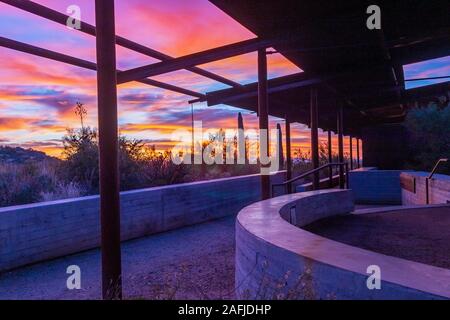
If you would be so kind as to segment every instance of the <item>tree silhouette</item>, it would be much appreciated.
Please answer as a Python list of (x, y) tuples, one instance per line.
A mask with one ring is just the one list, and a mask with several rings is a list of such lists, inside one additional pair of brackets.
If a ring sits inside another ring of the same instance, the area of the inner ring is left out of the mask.
[(83, 132), (84, 130), (84, 118), (87, 114), (87, 110), (84, 106), (84, 104), (80, 102), (76, 102), (75, 113), (80, 119), (81, 124), (81, 128)]

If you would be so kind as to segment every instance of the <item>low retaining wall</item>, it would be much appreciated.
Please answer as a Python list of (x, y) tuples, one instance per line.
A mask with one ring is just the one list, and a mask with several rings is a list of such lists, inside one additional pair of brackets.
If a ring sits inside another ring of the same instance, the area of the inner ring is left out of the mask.
[[(426, 172), (406, 172), (401, 174), (401, 179), (403, 183), (402, 188), (402, 201), (403, 205), (417, 205), (426, 204), (426, 190), (427, 176), (430, 174)], [(438, 174), (435, 174), (428, 182), (429, 204), (443, 204), (450, 203), (450, 176)]]
[[(10, 207), (0, 208), (0, 272), (32, 263), (62, 256), (98, 247), (100, 242), (99, 196), (81, 198)], [(260, 175), (255, 175), (245, 176), (159, 187), (125, 192), (121, 193), (121, 239), (126, 240), (202, 222), (238, 213), (241, 208), (260, 199)], [(278, 183), (285, 180), (285, 172), (280, 172), (271, 176), (272, 183)]]
[(400, 183), (400, 174), (404, 171), (398, 170), (378, 170), (375, 168), (361, 168), (349, 172), (349, 188), (353, 191), (355, 203), (360, 204), (372, 204), (395, 205), (400, 205), (402, 202), (402, 195)]
[[(321, 190), (281, 196), (255, 203), (242, 209), (237, 217), (236, 232), (236, 287), (237, 297), (243, 299), (437, 299), (450, 298), (450, 270), (436, 267), (380, 254), (327, 239), (299, 228), (318, 219), (334, 215), (344, 214), (353, 210), (352, 196), (350, 190)], [(372, 265), (380, 266), (381, 272), (381, 290), (367, 288), (367, 268)]]

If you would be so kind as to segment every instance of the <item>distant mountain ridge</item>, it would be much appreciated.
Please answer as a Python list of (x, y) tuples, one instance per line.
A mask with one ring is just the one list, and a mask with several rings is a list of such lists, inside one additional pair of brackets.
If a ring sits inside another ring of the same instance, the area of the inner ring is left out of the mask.
[(48, 156), (44, 152), (38, 151), (31, 149), (26, 149), (19, 147), (0, 146), (0, 163), (8, 163), (21, 164), (30, 162), (53, 161), (57, 160), (56, 158)]

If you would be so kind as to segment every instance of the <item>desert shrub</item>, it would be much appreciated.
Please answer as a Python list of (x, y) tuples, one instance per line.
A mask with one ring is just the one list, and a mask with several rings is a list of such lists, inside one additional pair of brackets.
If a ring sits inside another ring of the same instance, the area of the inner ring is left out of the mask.
[(39, 162), (37, 163), (15, 164), (4, 164), (0, 165), (0, 206), (16, 205), (41, 201), (41, 192), (54, 192), (56, 178), (55, 171), (52, 169), (53, 165), (46, 162)]
[(66, 183), (60, 182), (53, 187), (53, 191), (46, 190), (40, 193), (40, 201), (52, 201), (62, 199), (75, 198), (80, 197), (86, 194), (85, 190), (77, 184), (73, 182)]
[[(176, 165), (171, 161), (170, 152), (161, 153), (155, 151), (155, 146), (148, 146), (140, 140), (130, 139), (124, 136), (119, 136), (119, 152), (120, 184), (121, 190), (127, 190), (146, 187), (183, 182), (186, 174), (186, 167), (183, 165)], [(87, 127), (77, 130), (69, 130), (63, 139), (65, 160), (62, 164), (61, 169), (61, 175), (67, 181), (82, 187), (89, 194), (98, 193), (99, 189), (98, 144), (97, 130)]]
[(77, 130), (70, 129), (63, 138), (63, 143), (64, 149), (63, 154), (65, 161), (61, 164), (59, 172), (62, 179), (71, 183), (75, 183), (84, 187), (87, 193), (93, 193), (98, 192), (98, 181), (99, 177), (98, 162), (98, 154), (97, 131), (88, 127)]
[[(408, 168), (418, 170), (425, 170), (430, 171), (438, 159), (443, 158), (450, 158), (450, 107), (439, 105), (434, 103), (424, 108), (414, 108), (409, 111), (404, 124), (409, 134), (410, 140), (410, 145), (413, 146), (414, 150), (410, 157)], [(440, 172), (450, 174), (450, 166), (448, 162), (447, 164), (441, 167)]]

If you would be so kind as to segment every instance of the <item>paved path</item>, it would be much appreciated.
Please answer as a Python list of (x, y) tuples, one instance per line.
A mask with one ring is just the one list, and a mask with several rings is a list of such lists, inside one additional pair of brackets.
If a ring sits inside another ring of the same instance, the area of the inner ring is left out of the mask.
[[(122, 253), (124, 285), (124, 297), (128, 299), (208, 299), (233, 298), (234, 276), (234, 226), (235, 216), (222, 219), (126, 242), (122, 246)], [(15, 270), (0, 275), (0, 299), (101, 299), (100, 270), (100, 250), (91, 250), (85, 252)], [(66, 270), (69, 265), (78, 265), (81, 269), (81, 290), (68, 290), (66, 286), (67, 277)]]

